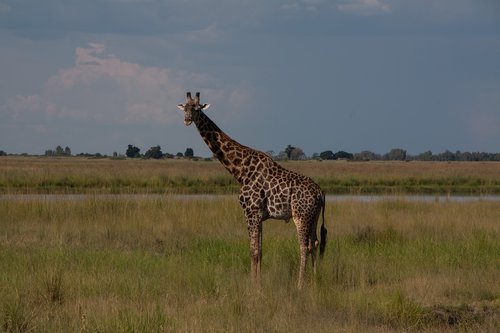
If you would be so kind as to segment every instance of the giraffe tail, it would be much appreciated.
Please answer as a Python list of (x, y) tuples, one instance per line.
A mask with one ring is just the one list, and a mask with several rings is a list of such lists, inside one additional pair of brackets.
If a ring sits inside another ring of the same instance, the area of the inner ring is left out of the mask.
[(323, 258), (323, 257), (325, 250), (327, 239), (327, 230), (324, 225), (325, 221), (325, 216), (324, 218), (325, 211), (325, 207), (326, 199), (325, 201), (325, 196), (323, 193), (322, 208), (322, 223), (320, 233), (320, 259)]

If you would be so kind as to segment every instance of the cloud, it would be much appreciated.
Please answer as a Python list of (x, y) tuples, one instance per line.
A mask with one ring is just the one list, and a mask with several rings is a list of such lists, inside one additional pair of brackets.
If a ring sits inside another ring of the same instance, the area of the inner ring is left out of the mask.
[(230, 30), (258, 26), (262, 20), (269, 16), (269, 10), (273, 6), (262, 0), (241, 0), (236, 2), (229, 0), (219, 0), (216, 5), (212, 5), (202, 0), (164, 0), (160, 1), (146, 0), (97, 0), (75, 1), (47, 0), (43, 1), (12, 1), (7, 5), (0, 3), (0, 28), (5, 28), (17, 35), (34, 39), (48, 39), (64, 37), (68, 34), (80, 33), (146, 36), (181, 33), (200, 30), (217, 25), (219, 30)]
[(280, 5), (279, 9), (289, 12), (293, 12), (304, 11), (312, 13), (316, 13), (322, 9), (324, 9), (325, 5), (327, 5), (327, 1), (323, 0), (300, 0), (293, 2), (287, 3)]
[(207, 44), (214, 43), (220, 40), (225, 34), (218, 29), (216, 24), (214, 24), (198, 30), (184, 32), (179, 34), (179, 38), (185, 41), (195, 44)]
[(24, 95), (16, 95), (8, 100), (7, 103), (3, 105), (2, 109), (7, 111), (7, 115), (15, 121), (19, 121), (23, 118), (26, 113), (28, 113), (32, 115), (40, 112), (42, 108), (41, 106), (42, 102), (40, 96), (36, 95), (22, 96)]
[[(378, 16), (382, 25), (396, 21), (398, 25), (429, 29), (433, 27), (440, 28), (443, 22), (455, 24), (459, 28), (463, 28), (464, 16), (476, 24), (498, 26), (498, 5), (496, 0), (471, 1), (467, 0), (430, 0), (408, 1), (380, 0), (284, 0), (278, 1), (250, 0), (221, 0), (212, 6), (201, 0), (166, 0), (162, 1), (144, 0), (96, 0), (74, 1), (46, 0), (44, 1), (9, 1), (7, 6), (0, 3), (0, 26), (11, 34), (37, 40), (69, 38), (79, 34), (103, 35), (107, 38), (111, 35), (124, 37), (137, 36), (149, 37), (180, 36), (192, 41), (210, 43), (229, 39), (240, 34), (274, 27), (280, 31), (293, 31), (297, 24), (301, 24), (297, 30), (315, 32), (332, 31), (328, 27), (341, 27), (343, 31), (349, 30), (373, 32), (373, 26), (360, 25), (352, 16)], [(384, 14), (397, 13), (389, 19)]]
[(384, 1), (382, 0), (348, 0), (343, 3), (337, 5), (337, 9), (342, 12), (364, 16), (370, 16), (382, 14), (386, 14), (392, 12), (392, 6)]
[(54, 76), (49, 78), (46, 82), (41, 93), (29, 96), (17, 96), (10, 98), (3, 107), (13, 120), (22, 120), (33, 116), (90, 121), (99, 121), (121, 123), (167, 122), (172, 115), (172, 111), (180, 96), (184, 96), (187, 86), (203, 87), (212, 84), (212, 79), (206, 75), (155, 67), (148, 67), (125, 61), (114, 55), (106, 52), (106, 45), (99, 43), (91, 43), (86, 47), (77, 48), (75, 52), (75, 66), (61, 70)]

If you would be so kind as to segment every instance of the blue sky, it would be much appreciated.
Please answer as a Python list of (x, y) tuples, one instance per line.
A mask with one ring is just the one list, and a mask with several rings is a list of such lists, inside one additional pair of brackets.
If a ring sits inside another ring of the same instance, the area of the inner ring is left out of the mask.
[(211, 156), (194, 127), (185, 127), (176, 103), (185, 102), (185, 91), (201, 91), (203, 102), (212, 104), (207, 112), (218, 125), (237, 141), (264, 151), (281, 151), (289, 144), (300, 147), (309, 155), (326, 150), (357, 152), (368, 149), (382, 154), (397, 146), (415, 154), (429, 150), (436, 153), (448, 150), (500, 152), (500, 3), (496, 0), (312, 0), (284, 1), (242, 0), (238, 1), (166, 0), (0, 0), (0, 149), (12, 153), (30, 153), (39, 154), (58, 145), (70, 147), (73, 152), (124, 153), (128, 144), (136, 145), (144, 151), (159, 144), (164, 152), (177, 153), (191, 146), (197, 155)]

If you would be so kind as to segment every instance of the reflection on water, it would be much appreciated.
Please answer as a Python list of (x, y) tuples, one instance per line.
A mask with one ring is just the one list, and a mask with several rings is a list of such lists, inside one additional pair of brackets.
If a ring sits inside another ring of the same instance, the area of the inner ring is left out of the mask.
[[(21, 194), (4, 194), (0, 196), (0, 201), (72, 201), (95, 200), (162, 200), (203, 201), (201, 200), (214, 201), (229, 198), (233, 198), (237, 201), (237, 195), (189, 194), (186, 195), (182, 194), (29, 194), (25, 195)], [(402, 201), (415, 202), (466, 202), (489, 201), (496, 201), (500, 202), (500, 195), (470, 196), (424, 195), (327, 195), (326, 200), (330, 202), (343, 202), (347, 201), (362, 202)]]

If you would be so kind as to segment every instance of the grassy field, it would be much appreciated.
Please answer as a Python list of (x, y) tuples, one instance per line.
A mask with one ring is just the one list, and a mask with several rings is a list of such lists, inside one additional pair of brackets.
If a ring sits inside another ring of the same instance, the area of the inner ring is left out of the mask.
[[(68, 158), (4, 157), (0, 157), (0, 193), (92, 193), (178, 193), (191, 194), (195, 193), (230, 194), (238, 192), (238, 185), (218, 161), (160, 160), (151, 160), (129, 159), (125, 160)], [(440, 194), (483, 195), (500, 194), (500, 162), (458, 162), (454, 163), (438, 162), (383, 162), (306, 161), (302, 162), (282, 162), (283, 166), (307, 175), (316, 180), (327, 194)]]
[(248, 239), (242, 213), (235, 196), (223, 196), (207, 200), (178, 198), (166, 196), (137, 198), (90, 196), (77, 200), (0, 200), (0, 331), (11, 332), (300, 332), (305, 330), (319, 332), (363, 332), (442, 331), (499, 332), (500, 326), (500, 203), (484, 201), (464, 203), (388, 201), (327, 203), (326, 217), (329, 236), (327, 251), (316, 277), (308, 275), (306, 288), (299, 292), (296, 288), (298, 249), (294, 225), (276, 221), (265, 221), (262, 285), (259, 290), (249, 279)]

